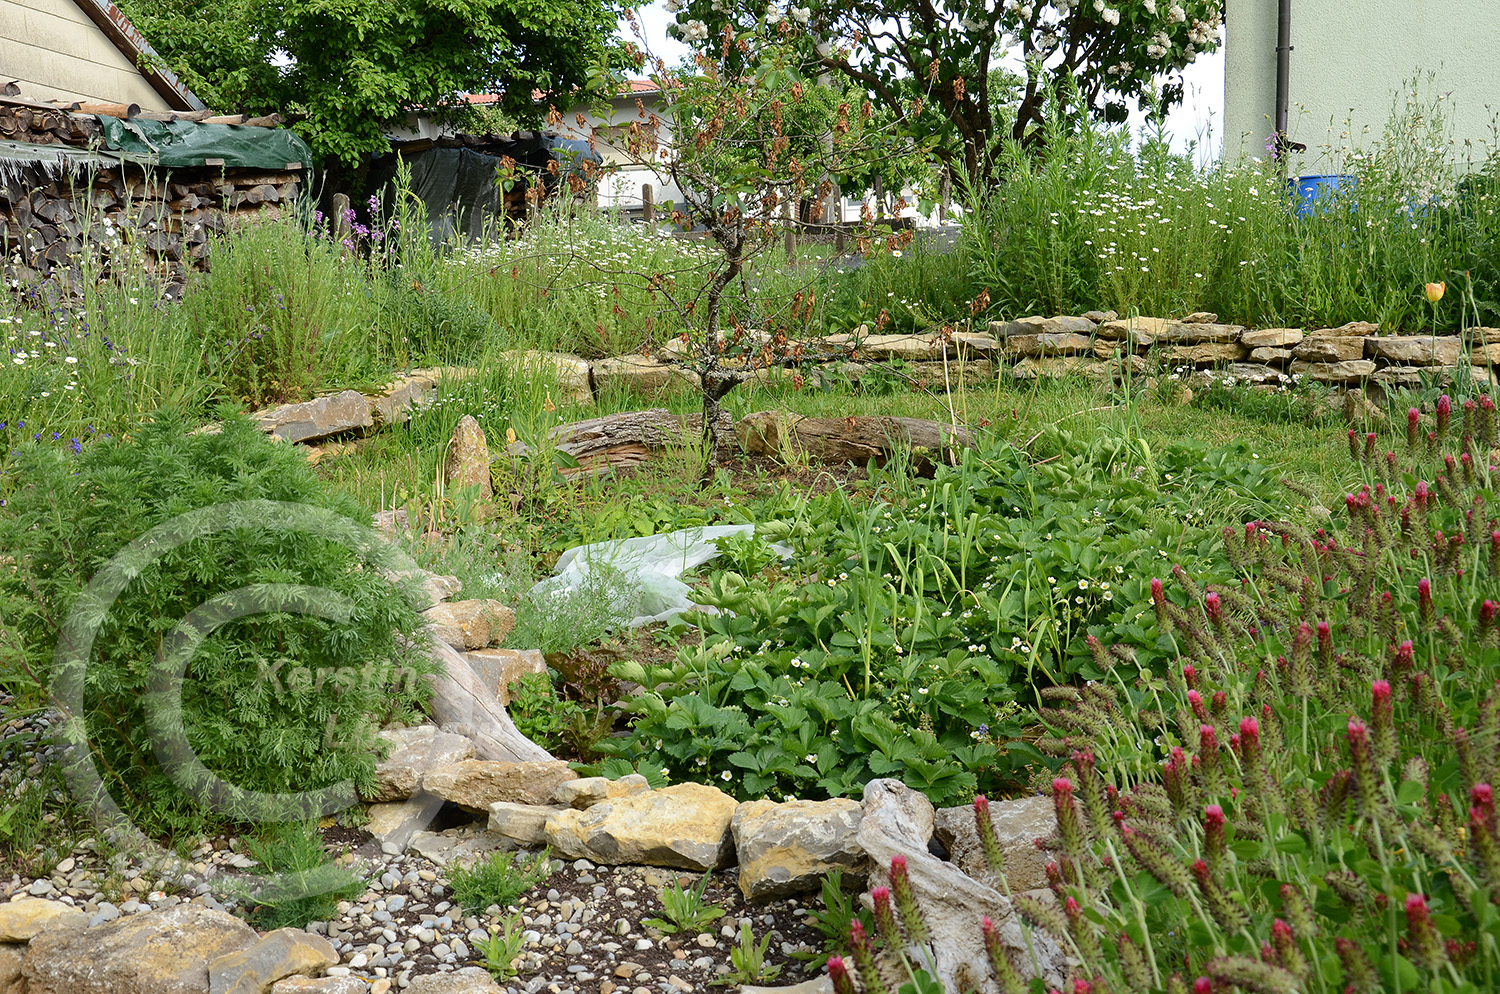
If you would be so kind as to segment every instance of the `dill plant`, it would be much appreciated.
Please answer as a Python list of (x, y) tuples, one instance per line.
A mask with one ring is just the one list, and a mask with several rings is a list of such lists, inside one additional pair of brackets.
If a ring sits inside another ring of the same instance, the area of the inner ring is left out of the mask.
[[(251, 614), (219, 625), (193, 649), (181, 690), (181, 726), (203, 775), (245, 790), (289, 795), (347, 784), (372, 785), (381, 722), (414, 717), (425, 695), (430, 658), (401, 634), (422, 631), (409, 599), (380, 575), (387, 558), (379, 544), (359, 548), (309, 531), (278, 531), (247, 521), (185, 542), (134, 574), (102, 618), (82, 678), (83, 743), (109, 794), (136, 826), (153, 835), (200, 830), (207, 823), (249, 815), (233, 804), (210, 812), (168, 773), (158, 756), (148, 695), (160, 652), (185, 615), (222, 594), (285, 588), (273, 612)], [(219, 433), (185, 434), (182, 417), (165, 411), (124, 437), (96, 440), (77, 454), (45, 445), (23, 448), (16, 460), (15, 484), (0, 515), (0, 543), (11, 557), (0, 577), (10, 630), (22, 650), (3, 680), (22, 689), (53, 685), (63, 677), (53, 657), (59, 634), (92, 577), (133, 540), (187, 512), (233, 502), (264, 500), (308, 506), (356, 520), (364, 518), (354, 500), (326, 489), (294, 448), (273, 443), (244, 417), (228, 417)], [(321, 593), (339, 599), (348, 611), (338, 622), (304, 613), (309, 598)]]

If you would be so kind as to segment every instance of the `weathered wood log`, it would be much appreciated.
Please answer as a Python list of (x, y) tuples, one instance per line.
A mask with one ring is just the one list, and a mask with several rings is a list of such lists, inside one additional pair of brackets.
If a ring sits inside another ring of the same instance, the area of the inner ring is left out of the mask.
[[(554, 427), (547, 432), (547, 444), (577, 461), (578, 466), (561, 468), (562, 475), (600, 475), (647, 462), (657, 453), (671, 446), (698, 444), (702, 437), (702, 415), (678, 416), (664, 409), (650, 409), (641, 411), (626, 412)], [(518, 441), (506, 447), (504, 453), (514, 461), (531, 456), (533, 452), (525, 443)], [(724, 412), (719, 422), (720, 438), (729, 438), (733, 426), (732, 417)]]
[(477, 759), (513, 762), (532, 762), (552, 760), (552, 755), (518, 732), (494, 689), (487, 688), (459, 652), (439, 640), (432, 639), (432, 654), (445, 672), (429, 678), (433, 693), (429, 707), (434, 719), (441, 729), (466, 736), (473, 741)]
[(844, 418), (807, 418), (787, 412), (768, 411), (749, 414), (737, 425), (736, 436), (745, 452), (761, 455), (783, 455), (793, 450), (821, 462), (884, 463), (899, 449), (909, 449), (918, 470), (929, 469), (935, 461), (949, 458), (956, 450), (974, 444), (968, 430), (928, 420), (901, 417), (863, 416)]

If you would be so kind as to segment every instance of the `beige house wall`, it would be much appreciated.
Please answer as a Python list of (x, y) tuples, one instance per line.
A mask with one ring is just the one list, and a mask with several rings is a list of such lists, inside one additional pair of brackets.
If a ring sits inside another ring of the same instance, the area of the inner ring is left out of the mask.
[(143, 110), (170, 111), (171, 107), (89, 17), (71, 0), (0, 0), (0, 83), (16, 80), (25, 99), (138, 104)]
[[(1327, 152), (1367, 133), (1371, 142), (1379, 137), (1407, 80), (1434, 72), (1433, 92), (1452, 95), (1445, 102), (1461, 157), (1467, 141), (1481, 157), (1480, 143), (1496, 146), (1495, 122), (1500, 103), (1500, 0), (1292, 0), (1289, 135), (1309, 149), (1292, 167), (1296, 173), (1323, 172), (1337, 168), (1336, 156)], [(1231, 160), (1241, 154), (1265, 156), (1265, 141), (1275, 127), (1278, 0), (1226, 0), (1224, 155)]]

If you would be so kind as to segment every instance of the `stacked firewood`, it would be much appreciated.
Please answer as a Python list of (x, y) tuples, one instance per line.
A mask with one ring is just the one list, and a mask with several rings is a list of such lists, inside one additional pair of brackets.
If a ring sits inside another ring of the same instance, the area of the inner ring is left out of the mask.
[[(72, 107), (53, 107), (0, 95), (0, 140), (39, 146), (34, 162), (12, 153), (0, 166), (0, 273), (29, 284), (61, 271), (79, 275), (86, 265), (105, 274), (118, 267), (146, 267), (170, 285), (184, 280), (189, 267), (204, 266), (212, 236), (240, 221), (277, 215), (296, 200), (302, 184), (300, 167), (282, 171), (230, 168), (215, 164), (167, 170), (109, 158), (107, 150), (98, 157), (59, 155), (57, 145), (98, 152), (103, 129), (96, 114)], [(120, 116), (147, 116), (128, 106), (87, 106), (88, 110)]]

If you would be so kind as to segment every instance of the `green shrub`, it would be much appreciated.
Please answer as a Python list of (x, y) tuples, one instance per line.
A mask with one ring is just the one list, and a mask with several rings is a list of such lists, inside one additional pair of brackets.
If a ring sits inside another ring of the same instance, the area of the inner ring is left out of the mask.
[(478, 860), (470, 867), (461, 866), (453, 871), (450, 882), (455, 901), (469, 914), (477, 914), (492, 906), (507, 908), (518, 898), (546, 881), (555, 872), (549, 851), (544, 849), (541, 853), (530, 856), (513, 852), (494, 852), (488, 859)]
[[(0, 675), (8, 684), (30, 676), (69, 701), (74, 754), (99, 771), (103, 788), (137, 825), (150, 832), (198, 828), (206, 818), (264, 818), (278, 813), (239, 792), (268, 792), (283, 797), (326, 790), (352, 804), (348, 781), (362, 788), (373, 784), (377, 727), (388, 718), (411, 718), (424, 696), (432, 662), (400, 634), (420, 632), (420, 621), (406, 597), (375, 568), (394, 564), (351, 499), (329, 492), (294, 447), (272, 443), (256, 427), (237, 415), (219, 433), (184, 434), (184, 421), (165, 412), (125, 437), (98, 439), (77, 453), (45, 445), (20, 449), (7, 505), (0, 510), (0, 544), (11, 558), (0, 578), (8, 625), (25, 650), (18, 669)], [(157, 749), (178, 729), (201, 765), (177, 767), (175, 780)], [(282, 809), (272, 820), (311, 817), (298, 801), (280, 799), (268, 807)], [(87, 660), (71, 623), (97, 623)], [(178, 710), (168, 663), (187, 661)], [(110, 567), (111, 559), (148, 532), (169, 527)], [(124, 584), (111, 602), (99, 584)]]

